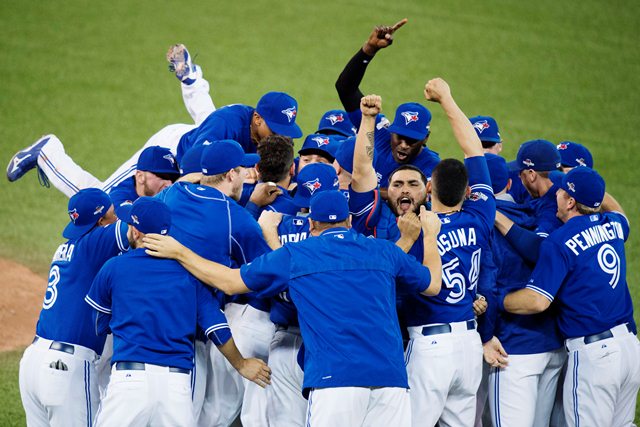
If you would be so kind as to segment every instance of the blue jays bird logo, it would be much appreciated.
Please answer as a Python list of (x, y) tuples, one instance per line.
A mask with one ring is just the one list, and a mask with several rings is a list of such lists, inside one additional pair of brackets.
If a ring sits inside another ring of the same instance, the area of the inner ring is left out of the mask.
[(323, 137), (315, 137), (311, 139), (313, 140), (312, 141), (316, 142), (318, 147), (320, 147), (324, 145), (328, 145), (330, 142), (329, 138)]
[(303, 183), (303, 186), (308, 189), (311, 195), (313, 195), (315, 191), (322, 187), (322, 185), (319, 180), (319, 178), (314, 179), (314, 180)]
[(297, 114), (296, 107), (294, 106), (281, 111), (282, 113), (286, 115), (289, 122), (291, 122), (293, 119), (294, 121)]
[(566, 143), (561, 143), (557, 145), (557, 149), (560, 150), (564, 150), (568, 149), (568, 144)]
[(331, 125), (336, 125), (334, 124), (339, 123), (344, 121), (343, 115), (342, 114), (334, 115), (336, 114), (332, 114), (328, 116), (324, 119), (331, 121)]
[(78, 212), (77, 214), (77, 209), (74, 208), (72, 211), (68, 211), (68, 213), (70, 217), (71, 221), (75, 223), (76, 221), (79, 217), (80, 216)]
[(489, 128), (490, 126), (487, 120), (480, 120), (482, 121), (475, 122), (473, 125), (474, 128), (481, 134), (484, 130)]
[(167, 160), (173, 165), (175, 164), (175, 160), (173, 156), (171, 154), (167, 154), (162, 157)]
[(408, 125), (413, 122), (418, 122), (419, 118), (419, 112), (414, 112), (406, 111), (401, 113), (401, 114), (405, 119), (405, 125)]

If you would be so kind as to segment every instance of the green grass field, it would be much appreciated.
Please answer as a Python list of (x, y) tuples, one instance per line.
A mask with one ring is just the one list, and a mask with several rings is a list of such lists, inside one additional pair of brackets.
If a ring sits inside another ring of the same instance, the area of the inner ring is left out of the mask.
[[(373, 25), (408, 17), (410, 22), (397, 33), (395, 44), (373, 60), (361, 89), (383, 96), (383, 108), (390, 116), (400, 102), (422, 101), (422, 88), (428, 79), (440, 75), (450, 83), (454, 96), (467, 115), (488, 114), (498, 119), (505, 142), (503, 155), (512, 160), (520, 143), (529, 139), (572, 140), (588, 145), (594, 155), (595, 165), (608, 182), (607, 189), (622, 203), (632, 223), (637, 225), (640, 200), (630, 192), (639, 179), (637, 137), (640, 112), (640, 3), (632, 0), (564, 2), (545, 0), (536, 2), (482, 1), (376, 1), (218, 2), (185, 3), (148, 1), (68, 2), (1, 2), (0, 23), (4, 31), (0, 46), (5, 56), (0, 95), (0, 161), (7, 162), (13, 153), (46, 133), (55, 133), (78, 163), (103, 180), (163, 125), (191, 121), (183, 106), (177, 81), (167, 70), (164, 54), (170, 44), (186, 43), (209, 79), (215, 104), (244, 103), (252, 105), (268, 90), (286, 90), (299, 100), (298, 121), (307, 134), (314, 130), (322, 112), (340, 105), (333, 85), (344, 64), (365, 40)], [(0, 178), (0, 255), (23, 263), (44, 275), (66, 220), (66, 197), (57, 191), (40, 187), (33, 171), (15, 184)], [(17, 388), (18, 353), (0, 354), (0, 389), (5, 400), (0, 413), (0, 425), (24, 424)], [(459, 157), (445, 118), (437, 105), (428, 105), (433, 113), (431, 147), (445, 156)], [(640, 246), (634, 231), (627, 246), (628, 279), (633, 297), (639, 302)]]

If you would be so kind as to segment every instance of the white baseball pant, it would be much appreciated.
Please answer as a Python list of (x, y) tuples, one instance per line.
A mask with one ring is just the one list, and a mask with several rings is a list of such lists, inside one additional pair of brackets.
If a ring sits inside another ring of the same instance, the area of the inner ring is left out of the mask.
[(640, 344), (636, 336), (627, 329), (627, 324), (615, 326), (610, 330), (612, 337), (586, 344), (583, 337), (566, 340), (566, 345), (568, 352), (568, 363), (563, 392), (565, 419), (569, 427), (588, 426), (632, 426), (635, 415), (636, 400), (640, 384)]
[(311, 391), (308, 399), (307, 422), (307, 427), (333, 427), (337, 426), (346, 427), (409, 427), (411, 423), (411, 407), (409, 390), (403, 388), (383, 387), (338, 387), (315, 389)]
[(412, 418), (414, 427), (434, 426), (438, 422), (440, 427), (455, 426), (473, 426), (476, 412), (476, 395), (481, 379), (483, 355), (481, 340), (475, 329), (467, 329), (468, 322), (450, 323), (451, 332), (425, 336), (421, 334), (424, 326), (408, 327), (410, 340), (405, 356), (410, 389)]
[(302, 395), (303, 373), (297, 361), (298, 353), (302, 344), (302, 339), (299, 327), (277, 328), (270, 345), (268, 364), (271, 369), (271, 383), (267, 388), (267, 416), (270, 426), (287, 427), (304, 427), (308, 402)]
[[(92, 424), (99, 402), (99, 394), (95, 366), (98, 357), (94, 351), (85, 347), (55, 342), (40, 337), (25, 350), (20, 362), (19, 377), (20, 392), (28, 426), (87, 426)], [(59, 361), (64, 364), (65, 370), (59, 362), (60, 369), (51, 366)], [(56, 350), (56, 347), (67, 351)]]
[(489, 399), (492, 423), (496, 427), (520, 426), (525, 427), (540, 427), (549, 426), (551, 414), (555, 399), (558, 380), (563, 365), (566, 359), (566, 352), (563, 348), (554, 351), (527, 355), (509, 355), (507, 367), (502, 369), (492, 368), (489, 378)]

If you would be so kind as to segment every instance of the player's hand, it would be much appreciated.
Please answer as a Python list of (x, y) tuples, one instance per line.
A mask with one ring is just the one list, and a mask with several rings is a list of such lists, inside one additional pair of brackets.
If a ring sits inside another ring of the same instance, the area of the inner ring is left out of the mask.
[(408, 212), (398, 218), (397, 224), (401, 234), (401, 238), (405, 238), (414, 243), (418, 238), (422, 228), (420, 218), (413, 212)]
[(200, 183), (202, 177), (202, 173), (200, 172), (193, 172), (195, 173), (190, 173), (182, 176), (175, 181), (178, 182), (186, 182), (198, 184)]
[(377, 95), (371, 94), (373, 95), (367, 95), (361, 98), (360, 108), (362, 113), (363, 117), (367, 116), (370, 117), (376, 117), (381, 111), (381, 97)]
[(263, 182), (256, 185), (250, 197), (250, 201), (254, 203), (258, 206), (265, 206), (270, 204), (274, 202), (277, 197), (282, 194), (282, 190), (279, 189), (275, 183), (271, 182)]
[(488, 304), (485, 297), (481, 295), (478, 295), (474, 301), (473, 304), (473, 309), (475, 316), (479, 316), (485, 313), (488, 307)]
[(493, 367), (499, 368), (503, 368), (507, 367), (508, 363), (508, 354), (507, 354), (498, 338), (494, 336), (490, 340), (483, 344), (483, 352), (486, 363)]
[(441, 227), (441, 223), (439, 218), (433, 211), (428, 211), (423, 204), (420, 208), (420, 215), (419, 215), (422, 228), (424, 235), (436, 239)]
[(271, 370), (264, 361), (256, 358), (251, 358), (247, 359), (244, 359), (240, 364), (237, 369), (241, 376), (255, 383), (261, 387), (264, 388), (271, 383)]
[(406, 17), (392, 26), (382, 26), (382, 25), (374, 27), (368, 39), (363, 46), (363, 50), (367, 55), (372, 56), (380, 49), (390, 46), (393, 42), (393, 34), (408, 22)]
[(429, 101), (441, 103), (445, 100), (451, 99), (451, 93), (450, 88), (447, 82), (441, 78), (435, 78), (428, 81), (425, 85), (424, 94), (425, 98)]
[(146, 253), (151, 256), (163, 258), (178, 259), (184, 247), (184, 246), (172, 237), (172, 236), (149, 233), (144, 236), (143, 241), (143, 247), (146, 248)]
[(266, 229), (271, 230), (276, 229), (280, 223), (282, 219), (282, 213), (265, 210), (261, 214), (258, 220), (259, 224), (264, 231)]
[(245, 168), (246, 174), (244, 178), (243, 183), (248, 184), (252, 184), (258, 181), (258, 173), (255, 167), (251, 168)]

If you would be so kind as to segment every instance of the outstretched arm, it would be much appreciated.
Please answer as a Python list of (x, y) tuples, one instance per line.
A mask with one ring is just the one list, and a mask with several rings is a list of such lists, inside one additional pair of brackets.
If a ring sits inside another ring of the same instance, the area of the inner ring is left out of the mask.
[(270, 383), (271, 370), (264, 361), (254, 358), (245, 359), (240, 352), (235, 344), (233, 337), (224, 344), (220, 346), (217, 346), (218, 349), (235, 369), (245, 378), (255, 383), (264, 388)]
[(233, 295), (241, 293), (246, 293), (250, 291), (242, 279), (239, 269), (233, 269), (206, 259), (201, 257), (177, 241), (171, 236), (156, 234), (146, 234), (143, 240), (144, 246), (147, 254), (157, 257), (175, 259), (188, 271), (201, 281), (209, 286), (216, 288), (229, 295)]
[(337, 80), (335, 85), (342, 104), (344, 108), (347, 112), (352, 112), (358, 110), (360, 101), (363, 95), (359, 88), (369, 63), (373, 58), (378, 50), (387, 47), (392, 44), (394, 32), (407, 23), (406, 18), (391, 26), (376, 26), (372, 31), (364, 45), (352, 58), (347, 64)]
[(461, 109), (457, 105), (454, 100), (447, 82), (440, 78), (429, 80), (425, 86), (424, 95), (427, 100), (440, 103), (450, 123), (456, 140), (460, 146), (466, 158), (484, 155), (481, 143), (469, 120)]
[(374, 95), (367, 95), (361, 99), (360, 106), (362, 114), (362, 121), (357, 135), (355, 144), (351, 187), (355, 192), (364, 193), (373, 190), (377, 187), (377, 179), (375, 171), (373, 167), (374, 145), (375, 122), (376, 116), (381, 112), (381, 97)]

